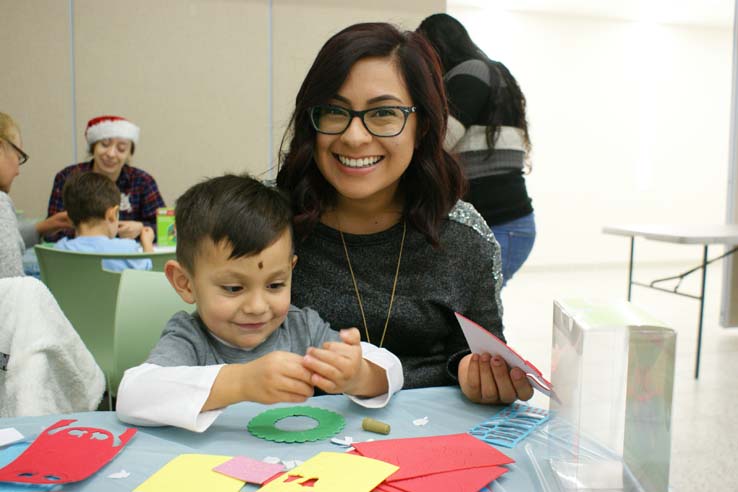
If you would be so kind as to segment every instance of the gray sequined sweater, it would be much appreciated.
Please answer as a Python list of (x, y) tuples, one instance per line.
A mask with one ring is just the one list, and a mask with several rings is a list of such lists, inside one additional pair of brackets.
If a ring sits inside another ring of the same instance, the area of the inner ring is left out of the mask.
[[(501, 283), (499, 247), (486, 223), (470, 204), (459, 202), (442, 225), (439, 248), (433, 248), (420, 233), (408, 225), (392, 313), (383, 346), (402, 360), (405, 380), (404, 388), (457, 385), (456, 374), (459, 360), (470, 351), (453, 312), (460, 312), (503, 340), (502, 308), (499, 295)], [(367, 340), (351, 277), (338, 231), (320, 223), (307, 238), (296, 244), (298, 261), (293, 274), (292, 301), (297, 306), (314, 308), (333, 328), (358, 327), (362, 333), (362, 340)], [(387, 230), (371, 235), (344, 235), (364, 308), (371, 343), (379, 346), (388, 309), (402, 234), (402, 223)]]

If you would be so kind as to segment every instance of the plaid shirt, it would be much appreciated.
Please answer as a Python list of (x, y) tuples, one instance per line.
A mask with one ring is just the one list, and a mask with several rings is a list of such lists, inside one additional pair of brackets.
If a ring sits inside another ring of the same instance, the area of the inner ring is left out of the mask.
[[(116, 183), (121, 192), (120, 220), (131, 220), (143, 222), (145, 226), (152, 227), (156, 233), (156, 214), (157, 208), (165, 206), (157, 185), (153, 177), (143, 170), (124, 164)], [(64, 210), (63, 205), (62, 190), (67, 178), (74, 172), (88, 172), (92, 170), (94, 161), (90, 161), (68, 166), (56, 174), (48, 206), (48, 216)], [(45, 238), (50, 241), (56, 241), (64, 237), (75, 237), (74, 229), (67, 229)]]

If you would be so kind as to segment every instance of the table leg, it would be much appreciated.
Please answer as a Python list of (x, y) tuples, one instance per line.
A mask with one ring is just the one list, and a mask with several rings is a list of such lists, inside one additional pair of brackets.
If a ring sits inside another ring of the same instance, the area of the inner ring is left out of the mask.
[(697, 341), (696, 360), (694, 379), (698, 379), (699, 375), (702, 333), (703, 325), (704, 303), (705, 293), (708, 250), (708, 245), (705, 243), (703, 250), (702, 273), (701, 289), (699, 298), (700, 302), (699, 318), (698, 323)]
[(627, 301), (630, 302), (631, 298), (632, 283), (633, 271), (634, 249), (634, 242), (635, 236), (631, 236), (630, 241), (630, 252), (628, 272), (628, 284), (627, 297)]

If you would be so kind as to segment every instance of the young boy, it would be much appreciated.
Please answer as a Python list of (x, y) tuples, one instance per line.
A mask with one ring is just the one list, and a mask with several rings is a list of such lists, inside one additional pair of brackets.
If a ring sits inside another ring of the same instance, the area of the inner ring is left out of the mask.
[(177, 239), (177, 261), (168, 262), (165, 268), (167, 278), (184, 301), (196, 305), (196, 313), (179, 312), (172, 317), (145, 363), (126, 371), (118, 389), (117, 412), (119, 420), (136, 425), (172, 425), (199, 432), (208, 428), (224, 407), (244, 400), (268, 404), (279, 402), (301, 402), (312, 396), (315, 386), (328, 393), (346, 393), (354, 401), (366, 407), (383, 407), (404, 384), (400, 360), (388, 351), (363, 342), (356, 327), (336, 332), (311, 309), (298, 309), (290, 304), (292, 270), (297, 260), (294, 254), (290, 203), (282, 193), (247, 176), (227, 175), (198, 183), (176, 201)]
[[(106, 176), (92, 172), (77, 173), (69, 177), (63, 189), (63, 204), (76, 231), (75, 239), (63, 238), (55, 244), (55, 248), (75, 251), (105, 253), (131, 253), (139, 251), (139, 245), (135, 240), (116, 238), (118, 231), (121, 194), (115, 183)], [(107, 259), (102, 261), (104, 269), (114, 271), (129, 269), (149, 270), (153, 267), (150, 259), (131, 260), (127, 259)], [(144, 252), (153, 252), (154, 231), (149, 227), (144, 227), (140, 235), (141, 247)]]

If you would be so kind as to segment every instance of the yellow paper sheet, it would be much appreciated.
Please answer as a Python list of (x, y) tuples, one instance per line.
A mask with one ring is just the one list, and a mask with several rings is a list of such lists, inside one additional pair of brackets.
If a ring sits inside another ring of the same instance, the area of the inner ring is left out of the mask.
[(161, 492), (166, 491), (189, 492), (237, 492), (243, 487), (244, 482), (214, 471), (211, 469), (231, 459), (232, 456), (193, 454), (183, 454), (174, 458), (135, 489), (135, 492)]
[[(304, 492), (308, 489), (312, 492), (369, 492), (390, 475), (396, 471), (398, 467), (381, 461), (361, 456), (342, 453), (322, 452), (259, 489), (259, 492)], [(311, 479), (317, 479), (310, 489), (300, 484)], [(300, 476), (301, 478), (290, 481), (290, 476)]]

